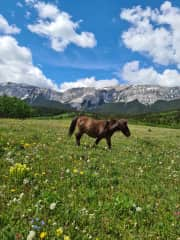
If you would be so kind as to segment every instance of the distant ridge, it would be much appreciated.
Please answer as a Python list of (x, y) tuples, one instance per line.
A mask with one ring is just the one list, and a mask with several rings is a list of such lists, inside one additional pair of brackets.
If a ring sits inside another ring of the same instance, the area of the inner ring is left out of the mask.
[(180, 87), (164, 87), (156, 85), (133, 85), (128, 86), (122, 85), (116, 87), (100, 89), (90, 88), (77, 88), (69, 89), (63, 92), (58, 92), (50, 89), (42, 88), (25, 84), (9, 83), (0, 83), (0, 96), (5, 95), (10, 96), (14, 96), (18, 98), (22, 99), (32, 105), (48, 107), (64, 107), (68, 109), (74, 109), (84, 111), (104, 112), (109, 113), (113, 112), (117, 113), (118, 112), (134, 114), (143, 113), (151, 111), (151, 112), (156, 111), (154, 112), (178, 109), (180, 108)]

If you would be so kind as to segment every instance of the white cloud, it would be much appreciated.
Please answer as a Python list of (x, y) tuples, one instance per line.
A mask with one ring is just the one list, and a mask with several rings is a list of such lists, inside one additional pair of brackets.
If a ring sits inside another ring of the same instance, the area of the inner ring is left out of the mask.
[(25, 17), (27, 19), (29, 19), (31, 15), (31, 12), (27, 11), (26, 10)]
[[(96, 40), (94, 34), (90, 32), (84, 32), (78, 33), (77, 31), (79, 27), (80, 21), (78, 22), (73, 22), (70, 15), (67, 13), (58, 9), (55, 5), (48, 3), (41, 2), (37, 2), (34, 6), (38, 12), (39, 17), (36, 23), (28, 25), (28, 29), (32, 32), (45, 37), (49, 39), (51, 43), (51, 47), (56, 51), (64, 51), (64, 50), (68, 45), (72, 43), (80, 47), (87, 48), (93, 48), (96, 44)], [(29, 1), (31, 0), (27, 0), (25, 1)]]
[(180, 73), (176, 70), (167, 69), (163, 72), (162, 73), (158, 73), (153, 67), (144, 68), (140, 68), (139, 63), (138, 61), (133, 61), (124, 65), (122, 73), (122, 78), (128, 82), (128, 83), (133, 85), (136, 84), (149, 84), (166, 86), (170, 87), (175, 86), (180, 86)]
[(91, 78), (86, 78), (80, 79), (74, 82), (65, 82), (60, 85), (60, 89), (63, 91), (64, 91), (68, 89), (75, 88), (92, 87), (97, 89), (101, 89), (103, 88), (115, 86), (119, 85), (119, 83), (117, 79), (110, 79), (100, 80), (96, 80), (95, 77), (89, 77)]
[(38, 1), (36, 0), (25, 0), (25, 2), (27, 5), (31, 5), (36, 3)]
[(9, 25), (6, 19), (0, 14), (0, 33), (7, 34), (15, 34), (20, 33), (21, 30), (14, 25)]
[(152, 58), (154, 62), (164, 65), (173, 64), (180, 68), (180, 12), (180, 8), (172, 6), (171, 2), (166, 1), (161, 5), (160, 9), (152, 9), (148, 6), (146, 9), (142, 9), (141, 6), (137, 6), (130, 9), (123, 9), (121, 12), (120, 17), (125, 20), (129, 22), (131, 26), (127, 31), (123, 32), (122, 37), (123, 41), (127, 47), (134, 51), (147, 54)]
[(22, 8), (23, 6), (24, 5), (20, 2), (17, 2), (16, 5), (17, 7)]
[(24, 83), (41, 87), (49, 88), (57, 90), (58, 89), (56, 85), (52, 82), (52, 80), (47, 78), (39, 68), (33, 65), (32, 59), (32, 55), (29, 49), (25, 47), (19, 46), (18, 42), (13, 37), (9, 36), (0, 36), (0, 82), (7, 82)]

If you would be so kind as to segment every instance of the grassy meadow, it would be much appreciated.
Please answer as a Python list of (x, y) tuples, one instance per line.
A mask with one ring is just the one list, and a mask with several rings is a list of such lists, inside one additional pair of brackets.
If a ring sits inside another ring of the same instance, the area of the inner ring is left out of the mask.
[(180, 129), (161, 128), (135, 125), (129, 125), (132, 135), (129, 139), (117, 132), (112, 139), (112, 151), (108, 150), (104, 140), (95, 148), (91, 148), (94, 140), (83, 135), (80, 148), (76, 146), (74, 136), (70, 140), (67, 135), (70, 119), (60, 120), (16, 120), (0, 119), (0, 240), (35, 239), (86, 240), (90, 239), (97, 240), (153, 240), (157, 239), (166, 240), (180, 240), (180, 178), (179, 174), (180, 162)]

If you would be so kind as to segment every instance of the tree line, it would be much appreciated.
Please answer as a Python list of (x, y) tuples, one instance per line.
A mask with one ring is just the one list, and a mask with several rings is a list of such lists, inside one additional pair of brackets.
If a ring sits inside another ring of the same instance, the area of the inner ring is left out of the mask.
[(26, 101), (19, 99), (15, 97), (11, 97), (4, 95), (5, 96), (0, 96), (0, 118), (20, 118), (22, 119), (32, 117), (48, 116), (52, 116), (60, 114), (67, 112), (67, 110), (63, 109), (59, 109), (55, 107), (50, 107), (46, 104), (48, 106), (33, 106), (29, 105)]
[(33, 110), (26, 102), (15, 97), (9, 97), (5, 95), (4, 96), (0, 96), (0, 117), (13, 118), (25, 118), (29, 117), (33, 115)]

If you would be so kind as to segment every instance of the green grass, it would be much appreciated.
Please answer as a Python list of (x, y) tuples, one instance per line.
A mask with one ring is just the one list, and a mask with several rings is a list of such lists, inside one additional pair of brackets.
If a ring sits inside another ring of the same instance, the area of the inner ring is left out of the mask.
[[(70, 120), (1, 120), (0, 125), (0, 239), (26, 239), (29, 231), (35, 229), (36, 233), (35, 239), (39, 239), (39, 234), (43, 231), (48, 233), (45, 239), (64, 239), (64, 235), (69, 236), (71, 240), (84, 240), (88, 239), (103, 240), (143, 240), (148, 239), (177, 240), (180, 236), (180, 226), (178, 226), (180, 219), (180, 183), (179, 179), (180, 153), (180, 130), (130, 125), (132, 136), (128, 138), (124, 137), (121, 133), (117, 133), (113, 136), (112, 143), (113, 148), (110, 152), (106, 147), (104, 140), (96, 148), (92, 148), (93, 139), (84, 136), (80, 147), (75, 146), (74, 138), (68, 139), (67, 134)], [(26, 164), (29, 170), (10, 174), (10, 168), (16, 163)], [(56, 231), (59, 227), (63, 227), (63, 234), (57, 238)], [(56, 203), (55, 210), (50, 209), (50, 203)]]

